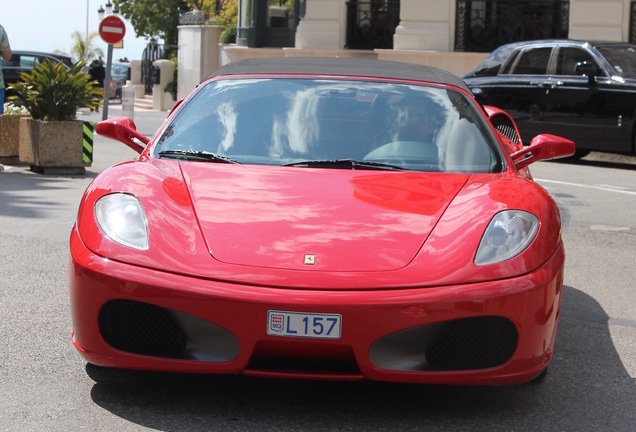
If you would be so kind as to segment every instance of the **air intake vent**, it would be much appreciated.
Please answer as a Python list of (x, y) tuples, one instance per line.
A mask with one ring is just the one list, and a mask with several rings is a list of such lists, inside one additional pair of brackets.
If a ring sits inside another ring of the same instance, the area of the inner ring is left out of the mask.
[(488, 316), (486, 317), (473, 317), (426, 325), (392, 334), (381, 339), (372, 345), (369, 356), (374, 365), (382, 369), (412, 371), (450, 371), (473, 370), (495, 367), (503, 364), (511, 358), (517, 348), (518, 334), (515, 326), (508, 318)]
[(177, 357), (186, 349), (186, 337), (164, 308), (149, 304), (126, 300), (114, 300), (105, 304), (99, 315), (99, 327), (104, 340), (115, 349), (137, 354), (173, 358)]

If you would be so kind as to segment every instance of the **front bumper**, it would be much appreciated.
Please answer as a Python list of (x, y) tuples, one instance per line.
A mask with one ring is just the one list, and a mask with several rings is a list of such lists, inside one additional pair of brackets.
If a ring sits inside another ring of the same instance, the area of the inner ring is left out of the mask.
[[(546, 367), (552, 355), (562, 291), (564, 255), (562, 245), (542, 267), (531, 273), (517, 278), (465, 285), (391, 290), (359, 291), (296, 290), (232, 284), (141, 268), (96, 256), (86, 249), (74, 230), (71, 239), (70, 286), (74, 344), (87, 361), (100, 366), (196, 373), (241, 373), (253, 375), (346, 380), (365, 379), (402, 382), (454, 384), (512, 384), (532, 380)], [(270, 310), (342, 315), (342, 334), (338, 340), (302, 339), (267, 335), (267, 317)]]

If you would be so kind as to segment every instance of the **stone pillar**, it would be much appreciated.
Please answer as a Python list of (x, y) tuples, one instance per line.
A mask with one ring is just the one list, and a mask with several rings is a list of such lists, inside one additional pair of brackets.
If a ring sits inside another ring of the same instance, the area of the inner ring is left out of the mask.
[(452, 33), (454, 29), (455, 2), (451, 0), (401, 0), (400, 9), (400, 23), (394, 36), (394, 50), (418, 50), (453, 51), (453, 40)]
[(224, 27), (207, 25), (205, 26), (178, 26), (178, 75), (177, 100), (186, 96), (207, 76), (219, 68), (219, 39)]
[(305, 15), (301, 18), (296, 30), (295, 43), (295, 47), (301, 49), (327, 49), (332, 50), (344, 48), (346, 35), (346, 4), (347, 0), (306, 0)]
[(136, 84), (141, 84), (141, 60), (137, 59), (138, 60), (133, 60), (130, 62), (131, 74), (130, 80), (134, 86), (135, 83)]
[(137, 59), (130, 62), (131, 72), (131, 77), (130, 81), (134, 89), (134, 99), (143, 99), (145, 95), (145, 84), (142, 83), (141, 60)]
[(163, 111), (171, 108), (174, 103), (171, 93), (165, 91), (166, 85), (174, 80), (174, 63), (170, 60), (161, 59), (163, 60), (156, 60), (153, 64), (153, 66), (158, 68), (160, 74), (159, 79), (159, 83), (153, 85), (153, 109), (156, 110)]
[(629, 39), (630, 0), (606, 0), (602, 1), (592, 0), (570, 0), (569, 38), (575, 39), (592, 40), (625, 41)]

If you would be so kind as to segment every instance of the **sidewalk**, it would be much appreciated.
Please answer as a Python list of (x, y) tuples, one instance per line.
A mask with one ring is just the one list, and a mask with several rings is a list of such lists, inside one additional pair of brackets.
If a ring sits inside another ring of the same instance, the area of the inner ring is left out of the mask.
[[(120, 162), (137, 158), (137, 153), (129, 148), (124, 144), (94, 133), (93, 140), (93, 160), (91, 166), (86, 166), (86, 173), (82, 175), (68, 176), (66, 177), (93, 177), (108, 167)], [(153, 136), (163, 123), (168, 114), (168, 111), (159, 111), (135, 109), (133, 119), (139, 132), (149, 137)], [(45, 177), (50, 175), (32, 173), (29, 166), (24, 164), (10, 164), (3, 162), (4, 166), (0, 165), (0, 178), (10, 173), (20, 172)], [(83, 109), (77, 112), (77, 121), (89, 121), (96, 124), (102, 120), (102, 112), (93, 112)], [(122, 116), (121, 104), (109, 105), (108, 119)]]

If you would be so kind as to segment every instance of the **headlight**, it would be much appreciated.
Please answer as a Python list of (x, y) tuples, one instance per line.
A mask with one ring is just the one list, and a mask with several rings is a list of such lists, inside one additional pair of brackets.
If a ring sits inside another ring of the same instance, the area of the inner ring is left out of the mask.
[(525, 250), (535, 238), (540, 225), (538, 218), (532, 214), (524, 211), (516, 210), (509, 210), (497, 214), (491, 221), (486, 229), (479, 246), (474, 261), (476, 265), (486, 265), (501, 262), (516, 256)]
[(135, 196), (121, 193), (116, 193), (101, 197), (95, 204), (94, 209), (95, 217), (98, 224), (103, 233), (112, 240), (125, 246), (141, 250), (147, 250), (149, 246), (147, 224), (145, 215), (140, 202)]

